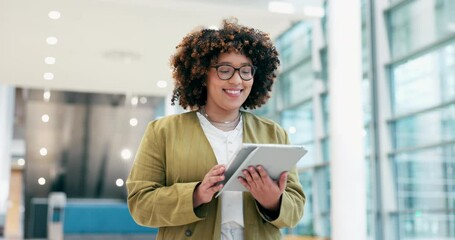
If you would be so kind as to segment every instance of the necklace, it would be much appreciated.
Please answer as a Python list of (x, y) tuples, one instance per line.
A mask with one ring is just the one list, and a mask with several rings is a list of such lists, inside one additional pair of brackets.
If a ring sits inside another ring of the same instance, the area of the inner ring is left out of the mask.
[(199, 111), (211, 124), (220, 129), (225, 131), (234, 129), (236, 127), (240, 120), (241, 114), (240, 110), (239, 113), (235, 119), (231, 121), (216, 121), (210, 118), (208, 114), (206, 113), (205, 108), (206, 107), (201, 107)]

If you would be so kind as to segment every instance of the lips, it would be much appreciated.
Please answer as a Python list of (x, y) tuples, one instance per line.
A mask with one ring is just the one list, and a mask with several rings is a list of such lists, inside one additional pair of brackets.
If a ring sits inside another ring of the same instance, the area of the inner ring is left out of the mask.
[(222, 89), (229, 94), (241, 94), (239, 93), (244, 90), (241, 89)]
[(244, 89), (223, 89), (223, 90), (228, 96), (235, 97), (240, 96), (240, 95), (243, 90)]

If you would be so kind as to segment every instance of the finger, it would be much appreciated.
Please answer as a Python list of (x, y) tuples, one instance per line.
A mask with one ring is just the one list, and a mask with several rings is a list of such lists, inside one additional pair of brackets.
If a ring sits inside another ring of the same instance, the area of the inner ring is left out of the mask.
[(259, 184), (263, 183), (261, 178), (259, 174), (256, 169), (252, 166), (250, 166), (249, 169), (248, 168), (250, 174), (252, 178), (255, 183)]
[(264, 182), (269, 178), (269, 176), (266, 170), (260, 165), (258, 165), (257, 168), (259, 174), (262, 179), (263, 183)]
[(241, 184), (248, 190), (251, 192), (251, 187), (248, 183), (244, 178), (239, 176), (238, 179)]
[(207, 187), (208, 188), (212, 187), (225, 179), (225, 176), (223, 175), (218, 175), (220, 176), (216, 175), (218, 176), (210, 176), (204, 179), (205, 184)]
[(242, 172), (244, 176), (245, 181), (249, 184), (253, 184), (254, 183), (250, 173), (248, 170), (244, 169)]
[(208, 174), (213, 175), (219, 175), (224, 173), (225, 171), (225, 165), (223, 164), (219, 164), (221, 165), (216, 165), (210, 170)]
[(215, 193), (219, 191), (223, 188), (224, 185), (222, 184), (218, 184), (209, 189), (213, 192), (214, 193)]
[(285, 192), (283, 191), (285, 190), (288, 176), (288, 172), (285, 172), (281, 173), (279, 181), (279, 188), (281, 192)]
[(243, 170), (243, 173), (245, 177), (244, 178), (248, 185), (251, 188), (247, 190), (253, 191), (251, 190), (250, 189), (256, 189), (258, 187), (257, 184), (254, 180), (251, 174), (248, 170), (244, 169), (246, 170)]

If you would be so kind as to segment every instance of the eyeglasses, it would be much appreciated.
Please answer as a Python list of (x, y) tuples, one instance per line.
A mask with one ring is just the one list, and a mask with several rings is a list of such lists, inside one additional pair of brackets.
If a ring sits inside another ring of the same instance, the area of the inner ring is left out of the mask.
[(240, 76), (242, 80), (247, 81), (253, 79), (257, 67), (256, 67), (252, 65), (245, 65), (238, 68), (228, 65), (213, 65), (215, 66), (211, 66), (211, 67), (216, 69), (218, 77), (222, 80), (227, 80), (231, 79), (235, 72), (236, 71), (238, 71)]

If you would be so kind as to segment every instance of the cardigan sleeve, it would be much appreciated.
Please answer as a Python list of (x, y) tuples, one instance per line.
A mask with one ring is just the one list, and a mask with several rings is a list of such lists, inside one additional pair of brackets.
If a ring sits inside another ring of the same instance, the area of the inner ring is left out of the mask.
[(206, 213), (204, 207), (199, 207), (193, 210), (193, 191), (199, 182), (180, 183), (176, 183), (166, 187), (166, 173), (165, 138), (156, 129), (155, 122), (151, 122), (148, 126), (146, 131), (142, 139), (136, 155), (135, 160), (126, 183), (128, 192), (128, 205), (131, 215), (136, 222), (141, 225), (152, 227), (175, 226), (187, 224), (201, 220), (205, 217)]

